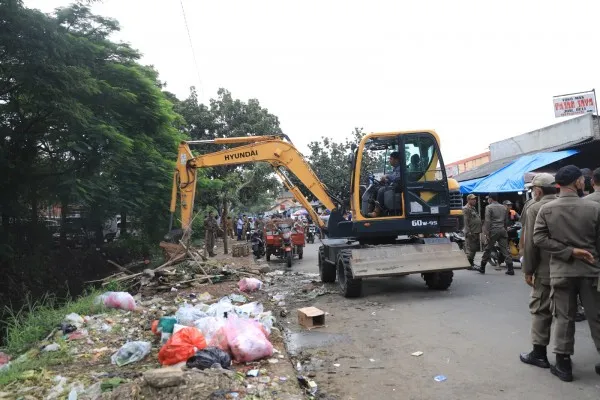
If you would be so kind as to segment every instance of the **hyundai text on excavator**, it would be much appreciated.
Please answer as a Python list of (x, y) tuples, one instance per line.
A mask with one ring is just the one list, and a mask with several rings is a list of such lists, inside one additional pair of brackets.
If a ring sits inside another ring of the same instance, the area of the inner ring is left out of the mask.
[[(345, 202), (329, 192), (287, 136), (252, 136), (181, 142), (179, 146), (177, 165), (174, 177), (170, 212), (175, 213), (178, 190), (180, 195), (182, 229), (190, 229), (196, 186), (197, 168), (260, 162), (268, 162), (292, 192), (311, 214), (314, 222), (320, 224), (327, 234), (318, 251), (319, 272), (322, 282), (333, 282), (337, 279), (345, 297), (359, 297), (362, 293), (362, 279), (420, 273), (430, 289), (445, 290), (452, 284), (453, 270), (469, 268), (466, 254), (442, 234), (462, 230), (462, 199), (457, 181), (447, 178), (440, 150), (438, 134), (431, 130), (373, 133), (364, 136), (348, 158), (350, 190), (348, 197), (353, 220), (349, 222), (343, 218)], [(331, 213), (326, 227), (297, 187), (287, 178), (286, 173), (293, 173), (306, 187)], [(237, 145), (232, 148), (198, 156), (193, 155), (189, 146), (207, 143)], [(401, 162), (394, 161), (400, 176), (393, 184), (385, 185), (379, 180), (386, 172), (387, 158), (392, 154)]]

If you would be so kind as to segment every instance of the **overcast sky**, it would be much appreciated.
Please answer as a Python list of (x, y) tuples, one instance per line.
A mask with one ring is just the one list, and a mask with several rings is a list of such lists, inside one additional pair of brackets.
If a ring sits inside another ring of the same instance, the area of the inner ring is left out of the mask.
[[(198, 63), (196, 70), (184, 22), (180, 0), (105, 0), (93, 7), (93, 12), (118, 19), (123, 30), (113, 39), (128, 42), (143, 53), (142, 63), (155, 65), (168, 89), (182, 99), (188, 96), (190, 86), (198, 86), (203, 102), (215, 96), (219, 87), (228, 88), (237, 99), (255, 98), (280, 119), (282, 128), (303, 151), (307, 142), (325, 135), (342, 140), (358, 125), (369, 132), (433, 128), (440, 134), (445, 163), (486, 151), (489, 143), (561, 121), (554, 118), (552, 96), (600, 87), (600, 50), (596, 46), (600, 0), (522, 0), (486, 1), (482, 0), (356, 1), (183, 0)], [(70, 4), (70, 0), (25, 0), (25, 5), (51, 12), (54, 8)]]

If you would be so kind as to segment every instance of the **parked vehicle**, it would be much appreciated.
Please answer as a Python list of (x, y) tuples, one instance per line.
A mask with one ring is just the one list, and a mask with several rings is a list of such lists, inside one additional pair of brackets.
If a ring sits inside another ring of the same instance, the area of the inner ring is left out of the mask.
[(291, 268), (293, 258), (297, 255), (299, 260), (303, 258), (303, 250), (305, 243), (305, 238), (303, 230), (293, 230), (292, 226), (286, 223), (277, 224), (277, 231), (266, 231), (266, 258), (269, 262), (272, 255), (285, 260), (288, 268)]
[(317, 233), (317, 229), (315, 225), (313, 224), (312, 224), (307, 227), (307, 234), (306, 238), (307, 242), (313, 244), (315, 240), (315, 237)]
[(253, 253), (256, 259), (258, 259), (265, 255), (265, 243), (263, 239), (263, 235), (261, 231), (253, 231), (251, 239)]
[[(519, 245), (520, 233), (522, 226), (520, 222), (516, 222), (515, 224), (507, 228), (508, 238), (509, 252), (512, 258), (513, 262), (520, 262), (519, 251)], [(491, 253), (490, 258), (490, 263), (494, 266), (500, 265), (505, 262), (505, 260), (500, 251), (498, 244), (496, 243)]]

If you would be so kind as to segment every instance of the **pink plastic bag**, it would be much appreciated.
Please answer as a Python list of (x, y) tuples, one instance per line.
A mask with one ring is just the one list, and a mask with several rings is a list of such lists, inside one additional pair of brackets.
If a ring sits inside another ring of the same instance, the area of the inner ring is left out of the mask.
[(228, 317), (225, 327), (225, 332), (231, 353), (235, 361), (240, 362), (248, 362), (272, 356), (273, 352), (273, 346), (267, 338), (260, 324), (256, 321), (248, 319), (241, 319), (232, 315)]
[(136, 306), (135, 300), (129, 293), (125, 292), (107, 292), (98, 297), (97, 303), (98, 302), (109, 308), (115, 308), (124, 310), (131, 311), (135, 310)]
[(263, 282), (258, 279), (254, 278), (243, 278), (243, 279), (239, 281), (238, 286), (239, 286), (239, 290), (243, 292), (251, 292), (259, 290), (262, 286)]

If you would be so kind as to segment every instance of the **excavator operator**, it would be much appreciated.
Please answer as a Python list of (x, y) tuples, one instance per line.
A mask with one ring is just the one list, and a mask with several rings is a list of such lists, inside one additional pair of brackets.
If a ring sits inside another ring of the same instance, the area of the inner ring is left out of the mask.
[(389, 162), (393, 169), (391, 173), (383, 176), (380, 180), (382, 185), (378, 190), (377, 196), (377, 200), (374, 211), (366, 216), (374, 218), (380, 216), (382, 212), (382, 204), (384, 204), (384, 195), (387, 185), (392, 185), (400, 181), (401, 173), (401, 159), (399, 151), (395, 151), (389, 154)]

